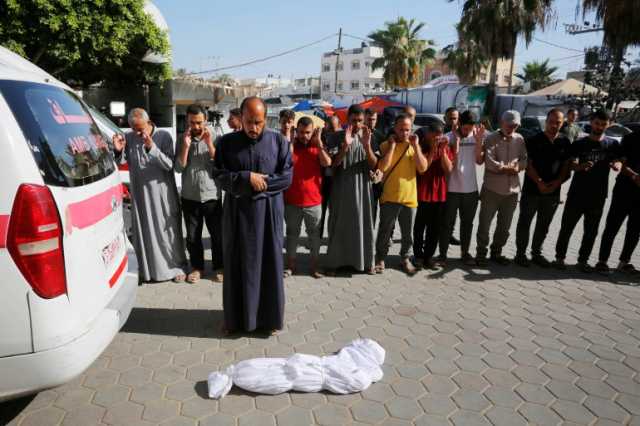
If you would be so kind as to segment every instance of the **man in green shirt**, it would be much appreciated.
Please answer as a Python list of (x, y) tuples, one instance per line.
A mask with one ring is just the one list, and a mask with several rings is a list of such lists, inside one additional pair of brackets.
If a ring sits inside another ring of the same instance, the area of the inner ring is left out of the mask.
[(578, 116), (578, 112), (575, 108), (571, 108), (567, 111), (566, 120), (561, 129), (560, 132), (563, 135), (572, 143), (577, 140), (581, 132), (581, 128), (575, 123)]

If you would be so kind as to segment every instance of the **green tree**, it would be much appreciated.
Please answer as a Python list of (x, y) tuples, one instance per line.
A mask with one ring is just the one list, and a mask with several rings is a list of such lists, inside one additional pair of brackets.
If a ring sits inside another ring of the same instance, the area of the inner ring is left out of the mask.
[(407, 20), (401, 17), (394, 21), (385, 23), (386, 28), (377, 30), (367, 36), (383, 49), (383, 57), (375, 59), (372, 64), (372, 70), (384, 69), (383, 75), (386, 86), (393, 88), (406, 88), (414, 86), (420, 83), (422, 79), (424, 65), (435, 58), (434, 42), (430, 40), (419, 39), (419, 34), (425, 23), (418, 23), (413, 19)]
[(150, 51), (165, 55), (169, 53), (169, 42), (167, 34), (159, 28), (144, 10), (144, 0), (4, 0), (0, 5), (0, 44), (20, 54), (63, 81), (75, 85), (84, 87), (97, 82), (118, 86), (136, 85), (143, 83), (161, 82), (171, 76), (170, 64), (156, 64), (143, 62), (142, 58)]
[[(553, 0), (464, 0), (461, 19), (458, 28), (459, 37), (463, 44), (465, 40), (474, 40), (481, 54), (491, 61), (490, 74), (490, 87), (495, 89), (497, 66), (499, 59), (514, 59), (518, 38), (522, 36), (527, 46), (532, 41), (535, 31), (538, 27), (543, 28), (554, 18), (554, 12), (552, 6)], [(513, 75), (513, 62), (510, 75)]]
[(613, 104), (622, 100), (624, 76), (622, 65), (628, 47), (640, 45), (640, 16), (637, 0), (582, 0), (583, 13), (595, 12), (597, 22), (602, 24), (604, 31), (604, 43), (611, 51), (612, 63), (612, 71), (609, 80), (609, 98), (607, 102), (607, 107), (611, 108)]
[(442, 53), (445, 55), (444, 62), (458, 77), (462, 83), (471, 84), (475, 81), (479, 74), (488, 67), (489, 63), (474, 39), (459, 37), (458, 43), (447, 46), (444, 48)]
[(534, 91), (545, 87), (551, 84), (553, 80), (552, 76), (559, 68), (554, 66), (549, 66), (549, 59), (539, 62), (534, 60), (534, 61), (526, 63), (523, 67), (523, 73), (514, 74), (515, 76), (525, 82), (530, 83), (531, 90)]

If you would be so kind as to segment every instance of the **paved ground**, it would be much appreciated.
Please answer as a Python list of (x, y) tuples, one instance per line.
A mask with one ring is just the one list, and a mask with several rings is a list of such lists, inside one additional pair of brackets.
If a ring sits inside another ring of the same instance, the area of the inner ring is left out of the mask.
[[(315, 280), (300, 275), (287, 280), (286, 328), (278, 337), (242, 336), (221, 339), (217, 332), (221, 316), (221, 286), (205, 280), (196, 285), (157, 284), (143, 286), (130, 320), (105, 353), (76, 381), (27, 399), (0, 406), (0, 413), (14, 425), (164, 424), (169, 425), (279, 425), (331, 424), (442, 425), (596, 424), (601, 425), (640, 424), (640, 290), (622, 276), (583, 275), (575, 271), (557, 272), (542, 269), (492, 266), (487, 270), (465, 267), (454, 261), (447, 270), (408, 278), (395, 269), (378, 276), (357, 275)], [(258, 396), (235, 390), (220, 402), (206, 399), (206, 375), (239, 360), (261, 356), (286, 356), (296, 352), (328, 354), (356, 337), (372, 337), (387, 349), (384, 379), (359, 395), (293, 394)], [(550, 253), (560, 224), (557, 214), (546, 250)], [(569, 262), (575, 261), (579, 231), (572, 245)], [(617, 259), (621, 243), (618, 238), (612, 258)], [(397, 254), (399, 247), (395, 244), (391, 253)], [(396, 255), (387, 264), (398, 263)], [(514, 254), (512, 244), (506, 254)]]

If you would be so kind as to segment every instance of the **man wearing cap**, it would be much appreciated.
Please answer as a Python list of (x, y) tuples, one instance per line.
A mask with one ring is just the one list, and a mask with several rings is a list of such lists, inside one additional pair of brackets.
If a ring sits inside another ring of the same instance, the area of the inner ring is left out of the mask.
[(480, 266), (487, 266), (487, 255), (489, 243), (489, 231), (492, 222), (497, 213), (497, 222), (491, 246), (491, 260), (506, 266), (510, 261), (502, 254), (502, 250), (508, 239), (513, 215), (517, 206), (520, 189), (519, 173), (525, 170), (527, 163), (527, 154), (526, 147), (523, 137), (516, 131), (520, 123), (520, 113), (511, 109), (503, 113), (501, 121), (501, 128), (487, 137), (484, 146), (485, 175), (481, 195), (481, 203), (477, 236), (477, 244), (476, 263)]
[(531, 261), (541, 267), (548, 267), (551, 263), (542, 255), (542, 246), (547, 234), (552, 220), (560, 202), (560, 188), (563, 182), (567, 180), (569, 175), (569, 151), (571, 143), (560, 131), (564, 118), (563, 112), (559, 109), (554, 108), (547, 114), (545, 130), (527, 139), (526, 144), (528, 156), (528, 163), (524, 179), (523, 192), (520, 202), (520, 211), (516, 233), (516, 242), (517, 250), (514, 262), (519, 265), (525, 267), (529, 266), (529, 260), (526, 255), (532, 221), (536, 216), (536, 222), (531, 249)]

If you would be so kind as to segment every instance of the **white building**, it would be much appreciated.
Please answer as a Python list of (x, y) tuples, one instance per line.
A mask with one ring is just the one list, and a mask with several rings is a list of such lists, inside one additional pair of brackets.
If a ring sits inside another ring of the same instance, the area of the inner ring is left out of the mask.
[[(375, 59), (383, 56), (382, 48), (375, 46), (369, 46), (363, 43), (361, 47), (353, 49), (342, 50), (338, 56), (334, 51), (323, 53), (321, 60), (321, 98), (327, 100), (337, 97), (345, 97), (356, 98), (366, 94), (384, 91), (383, 69), (372, 70), (371, 65)], [(337, 85), (336, 82), (336, 66), (337, 68)]]

